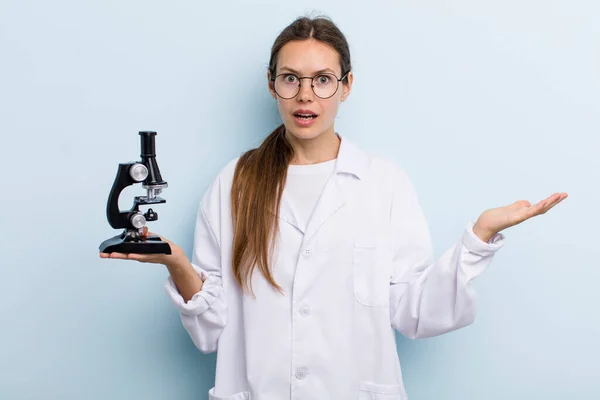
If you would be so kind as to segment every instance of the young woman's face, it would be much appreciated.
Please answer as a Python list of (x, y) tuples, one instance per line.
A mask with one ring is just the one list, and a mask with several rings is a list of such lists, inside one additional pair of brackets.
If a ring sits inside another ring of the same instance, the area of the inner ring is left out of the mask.
[[(270, 80), (270, 72), (268, 75), (270, 92), (277, 101), (280, 114), (287, 131), (299, 139), (313, 139), (325, 133), (334, 134), (334, 123), (339, 104), (347, 98), (350, 93), (353, 79), (352, 73), (348, 73), (348, 85), (335, 80), (342, 78), (341, 71), (340, 56), (334, 49), (323, 43), (313, 39), (298, 41), (292, 41), (287, 43), (280, 49), (277, 60), (276, 75), (286, 74), (278, 77), (275, 84)], [(316, 76), (314, 80), (315, 92), (311, 87), (311, 80), (298, 78)], [(298, 81), (302, 83), (297, 96), (288, 99), (282, 97), (292, 97), (298, 85)], [(330, 98), (321, 98), (329, 95), (337, 85), (337, 90)], [(276, 84), (279, 96), (275, 91)], [(313, 114), (312, 118), (306, 115)], [(321, 96), (319, 98), (315, 91)]]

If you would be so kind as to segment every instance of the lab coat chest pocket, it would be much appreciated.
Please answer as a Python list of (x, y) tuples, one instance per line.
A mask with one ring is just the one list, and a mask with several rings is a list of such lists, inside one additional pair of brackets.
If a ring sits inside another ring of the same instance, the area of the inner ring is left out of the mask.
[(389, 304), (389, 287), (391, 271), (391, 252), (385, 241), (377, 235), (363, 236), (355, 238), (353, 251), (354, 295), (357, 301), (362, 305), (374, 307), (387, 307)]

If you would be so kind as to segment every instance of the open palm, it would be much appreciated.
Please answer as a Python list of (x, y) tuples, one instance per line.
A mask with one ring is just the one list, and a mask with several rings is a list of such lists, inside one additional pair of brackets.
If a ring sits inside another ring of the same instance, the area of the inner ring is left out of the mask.
[(568, 193), (556, 193), (543, 200), (533, 205), (528, 200), (520, 200), (506, 206), (490, 209), (482, 213), (475, 224), (478, 230), (482, 232), (486, 232), (490, 236), (507, 228), (516, 225), (533, 217), (545, 213), (563, 200), (568, 197)]
[[(182, 249), (171, 241), (159, 235), (162, 241), (167, 242), (171, 249), (171, 254), (147, 254), (125, 253), (111, 252), (113, 253), (100, 253), (100, 258), (125, 259), (134, 260), (145, 263), (153, 263), (166, 265), (170, 263), (174, 263), (178, 258), (185, 257), (185, 255)], [(149, 232), (147, 227), (144, 227), (143, 236), (158, 236), (155, 233)]]

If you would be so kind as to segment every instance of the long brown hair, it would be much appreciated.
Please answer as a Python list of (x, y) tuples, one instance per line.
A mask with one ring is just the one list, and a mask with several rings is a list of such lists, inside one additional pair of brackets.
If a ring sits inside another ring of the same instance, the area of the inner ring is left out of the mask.
[[(293, 155), (293, 149), (285, 135), (286, 130), (283, 124), (269, 134), (259, 147), (245, 152), (237, 162), (231, 192), (231, 205), (234, 234), (232, 261), (233, 275), (244, 293), (256, 265), (269, 283), (282, 294), (282, 289), (274, 280), (269, 267), (269, 255), (272, 253), (278, 232), (278, 218), (281, 199), (287, 176), (288, 164)], [(351, 70), (349, 47), (345, 37), (335, 24), (327, 16), (314, 18), (299, 17), (281, 32), (272, 46), (269, 67), (270, 75), (275, 77), (278, 52), (287, 42), (298, 40), (315, 39), (330, 46), (339, 53), (342, 72), (342, 77)], [(250, 281), (250, 291), (254, 294)]]

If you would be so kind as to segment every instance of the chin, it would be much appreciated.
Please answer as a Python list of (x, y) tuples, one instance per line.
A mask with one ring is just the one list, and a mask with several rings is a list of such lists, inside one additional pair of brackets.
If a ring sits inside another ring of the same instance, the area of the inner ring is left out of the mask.
[(301, 132), (297, 132), (289, 131), (289, 133), (297, 139), (306, 140), (314, 139), (318, 137), (323, 133), (321, 132), (316, 131), (306, 132), (308, 131)]
[(294, 127), (290, 129), (286, 127), (287, 132), (294, 137), (300, 140), (309, 140), (317, 138), (326, 131), (317, 127), (313, 126), (306, 128), (300, 128)]

